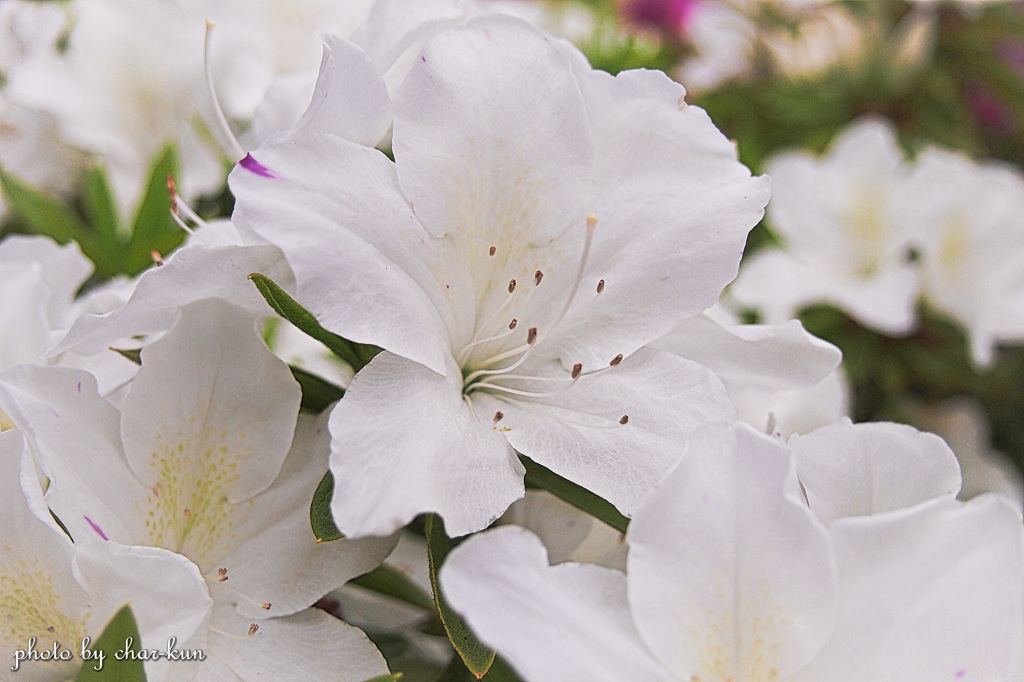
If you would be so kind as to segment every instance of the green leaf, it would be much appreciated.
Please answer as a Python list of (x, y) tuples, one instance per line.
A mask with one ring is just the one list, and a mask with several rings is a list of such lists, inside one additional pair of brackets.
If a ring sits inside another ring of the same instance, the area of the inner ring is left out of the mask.
[(83, 643), (83, 649), (87, 648), (98, 654), (102, 651), (103, 659), (85, 660), (75, 682), (146, 682), (146, 678), (143, 661), (128, 655), (125, 660), (117, 660), (116, 653), (128, 650), (139, 652), (141, 648), (141, 639), (136, 621), (129, 605), (125, 604), (107, 625), (101, 635), (95, 642)]
[(344, 361), (348, 363), (357, 371), (364, 367), (380, 349), (362, 344), (355, 344), (323, 328), (313, 315), (303, 307), (268, 277), (259, 273), (253, 273), (248, 276), (254, 283), (270, 306), (280, 315), (296, 326), (299, 330), (322, 343)]
[(294, 366), (290, 366), (293, 376), (299, 384), (302, 392), (301, 408), (310, 411), (320, 413), (332, 403), (340, 399), (344, 394), (344, 389), (316, 375)]
[(142, 365), (141, 353), (141, 349), (121, 349), (110, 347), (109, 349), (121, 355), (121, 356), (138, 365)]
[(129, 244), (123, 256), (122, 271), (130, 275), (136, 274), (149, 267), (152, 263), (151, 252), (155, 250), (161, 254), (169, 253), (179, 246), (186, 236), (174, 220), (170, 212), (170, 197), (167, 187), (167, 178), (176, 176), (179, 165), (174, 145), (169, 145), (163, 149), (151, 166), (145, 192), (133, 219)]
[(88, 228), (81, 218), (68, 206), (58, 199), (43, 191), (37, 189), (0, 169), (0, 182), (2, 182), (4, 199), (18, 216), (22, 218), (34, 233), (49, 236), (64, 245), (70, 241), (77, 241), (91, 258), (90, 251), (95, 251), (97, 244), (90, 234)]
[(108, 245), (111, 252), (120, 251), (122, 236), (117, 206), (104, 169), (103, 165), (95, 165), (87, 170), (84, 181), (83, 210), (91, 228), (101, 243)]
[(449, 638), (456, 651), (466, 666), (478, 679), (483, 678), (495, 661), (495, 652), (481, 643), (459, 616), (449, 605), (440, 590), (438, 575), (440, 567), (451, 548), (451, 542), (444, 530), (442, 520), (433, 513), (427, 516), (425, 525), (429, 571), (429, 576), (434, 596), (434, 602)]
[(328, 542), (340, 539), (342, 535), (334, 522), (331, 510), (331, 504), (334, 488), (334, 476), (329, 470), (321, 480), (314, 494), (310, 508), (310, 520), (311, 528), (318, 542)]
[(611, 503), (592, 492), (564, 478), (520, 454), (520, 458), (526, 469), (525, 479), (527, 487), (547, 490), (559, 498), (621, 532), (625, 534), (629, 519), (621, 514)]
[(354, 584), (382, 595), (388, 596), (406, 603), (428, 611), (433, 611), (434, 605), (432, 599), (414, 582), (402, 572), (384, 563), (374, 570), (350, 581), (350, 584)]
[(399, 673), (388, 674), (374, 677), (364, 681), (365, 682), (397, 682), (403, 678), (403, 674), (399, 672)]

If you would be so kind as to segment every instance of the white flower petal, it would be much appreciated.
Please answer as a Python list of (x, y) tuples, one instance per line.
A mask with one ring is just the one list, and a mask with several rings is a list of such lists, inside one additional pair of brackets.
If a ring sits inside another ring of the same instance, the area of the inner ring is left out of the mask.
[(435, 275), (423, 263), (424, 253), (434, 248), (398, 187), (393, 164), (380, 152), (351, 144), (331, 135), (299, 136), (286, 145), (263, 147), (253, 155), (274, 177), (266, 177), (238, 166), (230, 177), (230, 186), (238, 200), (233, 220), (280, 246), (297, 278), (296, 298), (328, 329), (356, 342), (380, 345), (442, 373), (445, 369), (445, 358), (450, 352), (443, 318), (439, 316), (438, 305), (444, 306)]
[(1024, 557), (1024, 541), (1020, 528), (1020, 517), (1006, 500), (987, 494), (964, 505), (948, 499), (935, 500), (901, 512), (838, 520), (831, 529), (836, 551), (842, 597), (841, 614), (833, 639), (799, 680), (841, 682), (894, 682), (948, 680), (1006, 680), (1019, 653), (1024, 620), (1020, 571)]
[(683, 459), (635, 514), (627, 535), (630, 548), (628, 563), (629, 595), (638, 629), (661, 661), (670, 667), (679, 679), (751, 680), (789, 677), (807, 663), (824, 643), (834, 623), (836, 600), (835, 572), (827, 534), (801, 500), (788, 448), (740, 423), (726, 429), (711, 426), (694, 433)]
[(228, 597), (237, 601), (240, 614), (249, 617), (283, 616), (304, 609), (345, 582), (378, 566), (393, 548), (398, 537), (335, 540), (331, 542), (318, 543), (310, 527), (309, 510), (311, 494), (328, 469), (329, 439), (326, 414), (316, 419), (300, 413), (295, 440), (278, 478), (269, 489), (254, 499), (248, 516), (238, 521), (237, 534), (248, 539), (218, 563), (228, 569), (227, 587), (261, 603), (271, 603), (271, 609), (264, 611), (251, 601)]
[(220, 298), (241, 306), (257, 315), (269, 316), (274, 313), (247, 276), (255, 272), (265, 274), (286, 290), (293, 290), (294, 278), (277, 248), (269, 246), (198, 246), (184, 247), (167, 259), (162, 267), (152, 269), (143, 274), (130, 300), (123, 308), (105, 315), (87, 315), (77, 320), (65, 338), (50, 351), (50, 356), (70, 349), (81, 355), (89, 355), (105, 350), (111, 343), (131, 336), (168, 329), (176, 321), (180, 307), (192, 302), (209, 298)]
[(329, 35), (324, 37), (324, 54), (316, 86), (309, 107), (297, 124), (294, 132), (331, 133), (358, 144), (373, 147), (383, 139), (391, 125), (391, 102), (384, 81), (362, 49), (345, 39)]
[(773, 392), (814, 385), (839, 365), (842, 356), (838, 348), (806, 332), (799, 321), (793, 320), (781, 325), (720, 325), (706, 315), (698, 315), (686, 320), (672, 332), (651, 344), (652, 347), (675, 353), (712, 369), (728, 385), (765, 390)]
[(128, 512), (141, 497), (141, 487), (126, 466), (120, 443), (117, 411), (99, 396), (95, 379), (84, 371), (59, 368), (22, 365), (6, 370), (0, 379), (0, 406), (31, 444), (42, 472), (51, 480), (45, 496), (47, 503), (61, 519), (75, 540), (80, 542), (92, 538), (108, 538), (129, 543), (142, 536), (142, 524), (134, 511)]
[(483, 529), (524, 493), (524, 470), (503, 436), (482, 425), (461, 396), (461, 374), (452, 366), (446, 378), (421, 365), (385, 351), (356, 375), (344, 398), (334, 409), (329, 422), (332, 439), (331, 467), (336, 484), (332, 510), (339, 529), (348, 536), (386, 535), (401, 527), (419, 513), (434, 511), (443, 515), (447, 534), (456, 536)]
[(287, 617), (263, 619), (257, 622), (259, 628), (250, 638), (245, 636), (253, 622), (235, 614), (231, 608), (218, 605), (214, 610), (210, 625), (221, 632), (211, 632), (206, 652), (209, 658), (201, 666), (196, 680), (207, 682), (243, 682), (256, 679), (271, 679), (283, 682), (307, 682), (311, 680), (336, 680), (340, 682), (360, 682), (389, 672), (382, 656), (362, 632), (318, 609), (309, 609)]
[[(493, 244), (505, 253), (516, 243), (542, 245), (557, 237), (581, 216), (589, 187), (592, 152), (585, 110), (568, 61), (543, 35), (524, 23), (505, 16), (472, 21), (470, 27), (432, 36), (395, 97), (394, 149), (401, 186), (424, 226), (435, 237), (452, 234), (455, 239), (476, 244), (481, 255)], [(492, 238), (494, 243), (477, 243)]]
[(233, 537), (233, 504), (248, 499), (268, 488), (278, 475), (292, 440), (302, 393), (286, 365), (269, 351), (254, 328), (252, 315), (221, 300), (211, 299), (184, 306), (178, 324), (165, 336), (142, 350), (142, 364), (121, 413), (121, 431), (128, 465), (150, 493), (147, 505), (156, 515), (146, 524), (151, 542), (186, 553), (205, 569), (212, 550)]
[(795, 435), (789, 440), (796, 457), (797, 470), (812, 509), (826, 524), (845, 517), (876, 514), (908, 507), (935, 497), (955, 497), (960, 487), (960, 470), (955, 456), (943, 440), (933, 434), (921, 432), (909, 426), (892, 423), (870, 423), (854, 424), (846, 419), (836, 424), (820, 428), (806, 435)]
[[(206, 583), (195, 565), (185, 557), (160, 548), (122, 545), (118, 543), (97, 541), (76, 545), (75, 568), (77, 577), (89, 592), (92, 609), (88, 620), (90, 632), (99, 633), (125, 603), (130, 605), (138, 625), (143, 648), (165, 651), (171, 638), (175, 638), (179, 649), (202, 648), (206, 643), (206, 629), (213, 603), (208, 592)], [(157, 660), (146, 662), (147, 677), (154, 680), (191, 678), (187, 674), (188, 664), (175, 661)]]
[[(628, 516), (679, 457), (683, 438), (702, 423), (735, 419), (735, 412), (720, 381), (707, 368), (666, 352), (642, 350), (601, 374), (581, 378), (576, 385), (544, 398), (520, 400), (514, 395), (474, 393), (471, 397), (481, 419), (491, 428), (492, 417), (500, 410), (504, 417), (492, 427), (505, 434), (512, 446), (528, 457), (609, 500)], [(525, 385), (532, 390), (557, 390), (558, 384), (539, 382)]]
[(482, 640), (495, 647), (526, 680), (585, 680), (599, 682), (643, 681), (654, 682), (674, 679), (657, 663), (641, 641), (632, 620), (626, 597), (625, 577), (618, 571), (593, 565), (568, 563), (549, 567), (546, 549), (537, 537), (518, 527), (504, 527), (473, 537), (452, 551), (441, 571), (442, 589), (454, 608), (463, 615)]

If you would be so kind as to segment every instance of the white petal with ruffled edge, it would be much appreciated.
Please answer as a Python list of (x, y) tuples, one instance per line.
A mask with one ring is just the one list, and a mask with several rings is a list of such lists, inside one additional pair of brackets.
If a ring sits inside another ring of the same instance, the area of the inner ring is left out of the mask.
[(632, 620), (626, 597), (626, 577), (618, 571), (594, 565), (567, 563), (549, 567), (546, 549), (536, 536), (520, 528), (506, 527), (473, 537), (452, 551), (441, 571), (442, 588), (453, 607), (464, 617), (484, 642), (494, 646), (526, 680), (585, 680), (599, 682), (665, 682), (676, 679), (660, 666), (641, 641)]

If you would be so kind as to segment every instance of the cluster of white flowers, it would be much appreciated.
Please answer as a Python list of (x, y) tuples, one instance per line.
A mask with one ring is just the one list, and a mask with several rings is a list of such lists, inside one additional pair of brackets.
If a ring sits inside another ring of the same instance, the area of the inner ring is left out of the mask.
[(891, 335), (906, 335), (915, 329), (919, 298), (960, 323), (969, 332), (972, 359), (980, 365), (991, 364), (998, 343), (1024, 343), (1024, 253), (1013, 246), (1024, 242), (1024, 174), (1012, 165), (994, 162), (979, 163), (959, 154), (931, 146), (907, 161), (892, 128), (881, 119), (869, 118), (854, 123), (835, 140), (827, 154), (819, 159), (804, 152), (786, 153), (769, 160), (766, 170), (773, 179), (773, 199), (767, 210), (769, 222), (782, 241), (782, 247), (761, 252), (747, 263), (730, 292), (739, 303), (758, 308), (768, 321), (789, 319), (802, 307), (816, 302), (836, 305), (867, 326)]
[[(91, 267), (76, 247), (23, 236), (0, 242), (0, 590), (0, 680), (67, 680), (95, 666), (78, 655), (127, 603), (135, 617), (148, 680), (392, 680), (384, 657), (366, 634), (315, 604), (341, 585), (382, 565), (405, 528), (426, 514), (428, 541), (439, 518), (448, 536), (470, 536), (430, 571), (444, 627), (460, 617), (526, 681), (1019, 680), (1024, 669), (1024, 535), (1018, 505), (993, 492), (959, 503), (960, 465), (942, 439), (899, 424), (850, 424), (836, 347), (808, 334), (791, 316), (803, 302), (836, 301), (887, 332), (908, 330), (917, 293), (970, 326), (977, 358), (1024, 331), (1024, 261), (989, 235), (1023, 228), (1024, 183), (1013, 173), (932, 149), (906, 163), (885, 126), (869, 121), (845, 135), (825, 160), (779, 157), (765, 176), (753, 177), (704, 111), (686, 103), (684, 88), (660, 71), (598, 72), (571, 43), (477, 1), (285, 2), (74, 0), (59, 6), (0, 1), (0, 126), (10, 110), (60, 132), (47, 142), (76, 150), (55, 175), (44, 175), (48, 155), (17, 155), (0, 134), (0, 167), (53, 190), (87, 158), (105, 164), (120, 213), (135, 211), (152, 158), (173, 142), (183, 159), (174, 206), (195, 234), (136, 279), (112, 281), (75, 298)], [(741, 325), (717, 304), (766, 208), (790, 250), (759, 255), (731, 290), (735, 300), (762, 307), (771, 325)], [(228, 158), (232, 220), (203, 222), (183, 201), (221, 187)], [(310, 526), (310, 502), (328, 471), (334, 476), (330, 513), (343, 538), (317, 538)], [(554, 493), (601, 517), (526, 490), (525, 476), (540, 468)], [(309, 386), (327, 387), (331, 399), (314, 407)], [(350, 350), (345, 368), (322, 345)], [(32, 132), (18, 128), (15, 145), (32, 146)], [(165, 654), (169, 649), (203, 653), (194, 661)]]

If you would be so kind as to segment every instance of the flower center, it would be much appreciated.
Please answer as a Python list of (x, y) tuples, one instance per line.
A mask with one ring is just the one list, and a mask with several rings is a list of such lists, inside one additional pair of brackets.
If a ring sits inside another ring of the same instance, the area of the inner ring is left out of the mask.
[[(620, 364), (624, 356), (620, 353), (604, 367), (585, 371), (583, 363), (575, 363), (570, 370), (550, 371), (551, 349), (545, 346), (562, 324), (576, 299), (584, 277), (598, 220), (593, 216), (587, 216), (585, 237), (576, 272), (568, 287), (558, 314), (549, 322), (541, 322), (543, 306), (529, 305), (546, 279), (542, 269), (535, 269), (530, 282), (524, 284), (514, 279), (509, 280), (506, 295), (495, 309), (479, 317), (473, 336), (456, 355), (456, 361), (462, 369), (464, 398), (472, 409), (471, 397), (476, 393), (485, 393), (504, 401), (524, 407), (524, 403), (544, 400), (568, 390), (579, 381), (610, 370)], [(602, 278), (596, 286), (596, 297), (604, 291), (605, 282)], [(496, 425), (505, 415), (499, 410), (493, 417), (492, 424)], [(498, 247), (490, 246), (487, 253), (489, 258), (495, 257)], [(535, 370), (539, 364), (545, 364), (549, 370), (541, 374)], [(626, 423), (628, 417), (623, 417), (615, 426)]]

